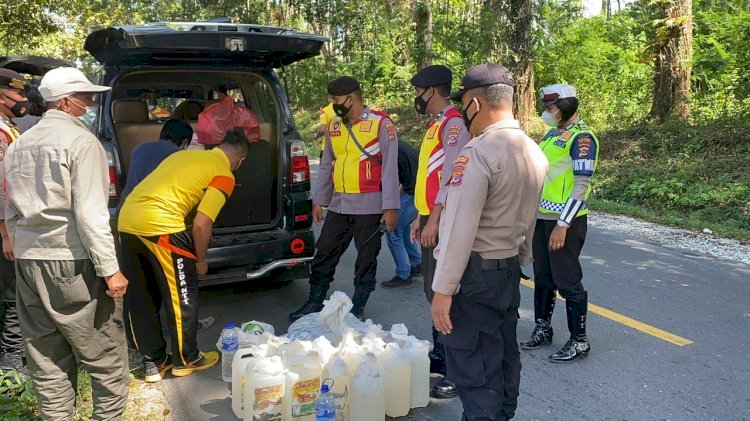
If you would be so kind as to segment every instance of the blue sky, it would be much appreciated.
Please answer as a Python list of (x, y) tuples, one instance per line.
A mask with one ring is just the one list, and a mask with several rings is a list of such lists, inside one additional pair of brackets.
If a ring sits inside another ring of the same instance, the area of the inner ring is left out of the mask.
[[(584, 0), (584, 16), (598, 16), (601, 12), (602, 0)], [(621, 7), (624, 7), (628, 4), (633, 2), (635, 0), (620, 0)], [(617, 12), (617, 0), (610, 0), (613, 8), (613, 12)]]

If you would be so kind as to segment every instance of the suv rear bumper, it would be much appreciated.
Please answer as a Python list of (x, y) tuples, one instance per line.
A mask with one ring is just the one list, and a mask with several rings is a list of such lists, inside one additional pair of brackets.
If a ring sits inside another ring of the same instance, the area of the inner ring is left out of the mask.
[[(217, 233), (212, 240), (208, 253), (209, 273), (199, 281), (201, 285), (225, 283), (252, 280), (274, 273), (283, 272), (282, 278), (289, 279), (300, 279), (309, 277), (309, 269), (314, 253), (314, 235), (312, 229), (290, 231), (270, 231), (251, 233)], [(293, 243), (298, 247), (293, 252)]]

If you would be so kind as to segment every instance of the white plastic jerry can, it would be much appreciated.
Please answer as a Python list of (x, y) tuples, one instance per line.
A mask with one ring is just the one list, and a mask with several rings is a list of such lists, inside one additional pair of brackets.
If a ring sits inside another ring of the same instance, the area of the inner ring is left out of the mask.
[(396, 343), (390, 343), (386, 345), (384, 366), (385, 404), (385, 414), (390, 417), (401, 417), (405, 416), (409, 413), (411, 401), (410, 399), (411, 389), (411, 364), (405, 357), (404, 351), (400, 349)]
[(312, 351), (304, 356), (294, 356), (286, 360), (286, 384), (285, 399), (283, 407), (284, 420), (295, 421), (315, 421), (315, 404), (321, 389), (321, 383), (322, 369), (319, 362), (317, 352)]
[(336, 403), (336, 421), (349, 421), (349, 409), (351, 393), (351, 376), (344, 360), (338, 356), (334, 356), (324, 368), (322, 377), (325, 379), (331, 379), (333, 383), (331, 390), (334, 396)]
[(282, 420), (283, 405), (285, 400), (285, 381), (284, 366), (279, 356), (258, 358), (255, 363), (246, 367), (244, 391), (245, 400), (243, 414), (243, 421), (278, 421)]
[(371, 353), (367, 353), (364, 362), (359, 365), (352, 380), (352, 393), (350, 405), (349, 419), (359, 421), (385, 421), (385, 389), (382, 372), (375, 362), (375, 356)]

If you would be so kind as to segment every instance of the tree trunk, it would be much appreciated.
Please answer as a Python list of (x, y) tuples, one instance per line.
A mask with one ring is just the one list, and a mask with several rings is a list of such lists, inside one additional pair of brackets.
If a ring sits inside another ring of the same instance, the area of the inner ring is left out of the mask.
[(611, 1), (609, 0), (602, 0), (602, 10), (601, 15), (605, 17), (607, 20), (611, 19)]
[(524, 128), (528, 126), (531, 120), (535, 115), (535, 96), (532, 41), (532, 22), (534, 10), (534, 0), (510, 0), (510, 12), (512, 27), (510, 41), (511, 62), (509, 64), (509, 68), (514, 76), (516, 84), (516, 117)]
[(662, 121), (673, 111), (683, 120), (689, 120), (690, 114), (690, 98), (691, 90), (690, 83), (691, 73), (690, 62), (692, 58), (692, 0), (672, 0), (664, 2), (661, 6), (663, 19), (657, 27), (655, 39), (654, 79), (654, 94), (650, 115)]
[(428, 1), (422, 0), (416, 0), (413, 6), (416, 25), (416, 45), (414, 57), (418, 69), (421, 69), (432, 64), (433, 44), (433, 25), (432, 10)]

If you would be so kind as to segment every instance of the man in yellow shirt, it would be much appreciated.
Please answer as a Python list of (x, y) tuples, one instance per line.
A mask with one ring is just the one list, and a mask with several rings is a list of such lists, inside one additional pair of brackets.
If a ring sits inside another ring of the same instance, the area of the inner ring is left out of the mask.
[[(207, 251), (215, 219), (235, 186), (234, 173), (240, 166), (248, 154), (248, 141), (241, 129), (235, 129), (228, 132), (223, 142), (217, 147), (208, 151), (194, 150), (179, 151), (169, 156), (129, 194), (121, 209), (118, 224), (122, 246), (123, 266), (131, 283), (125, 298), (125, 307), (129, 316), (131, 332), (137, 348), (144, 355), (145, 379), (148, 383), (159, 381), (170, 367), (174, 376), (187, 376), (193, 372), (210, 368), (218, 362), (219, 357), (216, 351), (204, 353), (199, 351), (197, 345), (198, 317), (198, 278), (208, 273)], [(162, 335), (159, 313), (162, 303), (166, 310), (173, 357), (166, 353), (166, 343)], [(188, 230), (185, 220), (192, 220), (192, 232)]]
[(321, 159), (322, 157), (322, 153), (325, 148), (325, 138), (324, 136), (326, 133), (330, 124), (336, 116), (335, 112), (333, 109), (333, 96), (329, 94), (327, 97), (329, 103), (325, 106), (320, 108), (320, 122), (319, 126), (316, 131), (315, 135), (316, 141), (320, 139), (321, 145)]

